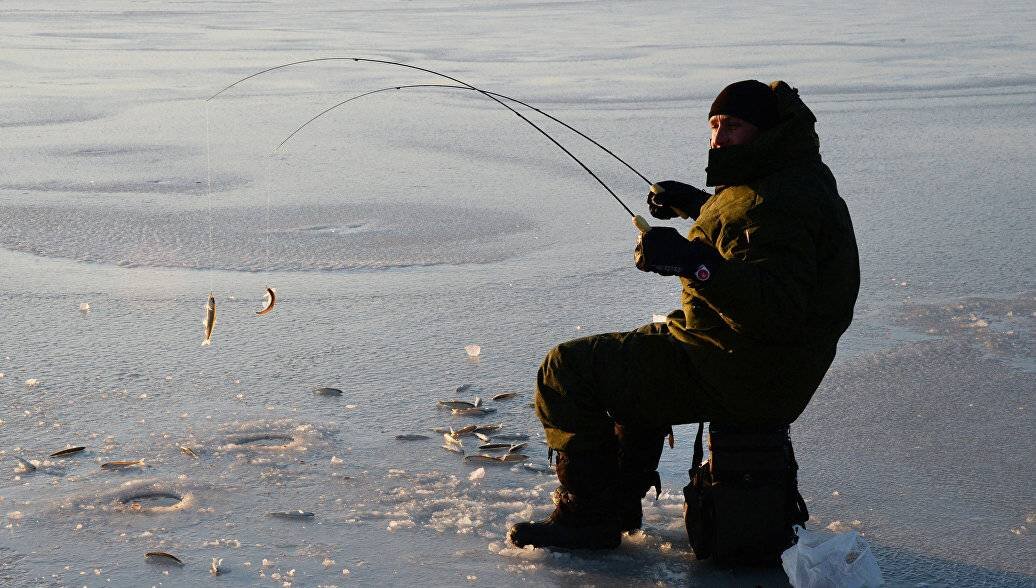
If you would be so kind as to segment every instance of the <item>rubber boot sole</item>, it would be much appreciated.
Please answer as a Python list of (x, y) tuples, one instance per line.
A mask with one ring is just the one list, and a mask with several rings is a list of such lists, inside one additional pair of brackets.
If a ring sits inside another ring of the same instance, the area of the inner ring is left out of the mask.
[(565, 549), (589, 549), (593, 550), (614, 549), (620, 545), (622, 533), (616, 525), (594, 525), (575, 527), (560, 524), (549, 521), (525, 522), (514, 524), (509, 531), (508, 538), (516, 547), (524, 547), (530, 545), (534, 547), (549, 547)]

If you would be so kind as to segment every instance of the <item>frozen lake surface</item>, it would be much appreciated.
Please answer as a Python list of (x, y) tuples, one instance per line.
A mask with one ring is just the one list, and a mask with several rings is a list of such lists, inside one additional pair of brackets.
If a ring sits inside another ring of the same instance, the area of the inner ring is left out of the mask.
[[(678, 426), (676, 448), (663, 453), (663, 498), (645, 502), (646, 528), (609, 554), (510, 549), (503, 538), (511, 521), (546, 514), (554, 476), (513, 464), (464, 464), (431, 429), (479, 422), (529, 437), (529, 462), (546, 461), (541, 431), (529, 405), (536, 368), (552, 344), (585, 334), (633, 328), (678, 305), (676, 281), (638, 272), (630, 262), (635, 235), (624, 212), (588, 175), (514, 115), (470, 92), (419, 88), (377, 94), (334, 110), (275, 151), (276, 144), (308, 118), (350, 96), (391, 85), (442, 82), (416, 71), (348, 62), (313, 63), (260, 76), (207, 103), (204, 99), (241, 76), (281, 63), (336, 55), (398, 60), (438, 70), (541, 107), (606, 144), (653, 180), (703, 181), (707, 140), (705, 113), (718, 89), (739, 78), (786, 79), (816, 112), (824, 155), (852, 212), (861, 249), (863, 283), (856, 318), (816, 399), (792, 429), (812, 528), (861, 531), (872, 545), (887, 581), (894, 585), (1029, 586), (1036, 584), (1033, 341), (1036, 307), (1033, 224), (1036, 138), (1035, 10), (1029, 2), (901, 6), (811, 2), (780, 8), (735, 1), (722, 17), (673, 2), (427, 2), (254, 4), (213, 2), (12, 2), (0, 6), (0, 162), (0, 584), (21, 586), (258, 585), (784, 585), (783, 571), (728, 569), (692, 560), (681, 517), (694, 430)], [(545, 124), (641, 214), (647, 185), (628, 170), (554, 125)], [(497, 412), (480, 418), (454, 417), (435, 401), (479, 395)], [(213, 291), (219, 311), (212, 347), (201, 348), (203, 307)], [(270, 315), (254, 317), (266, 286), (277, 288), (279, 302)], [(168, 551), (184, 561), (182, 568), (144, 559), (147, 551)], [(47, 457), (67, 445), (87, 448), (71, 456)], [(222, 559), (223, 576), (209, 576), (211, 559)], [(138, 460), (131, 468), (101, 468), (102, 463)], [(318, 386), (339, 388), (341, 397), (316, 395)], [(483, 348), (477, 361), (463, 351), (472, 342)], [(313, 517), (270, 517), (301, 509)]]

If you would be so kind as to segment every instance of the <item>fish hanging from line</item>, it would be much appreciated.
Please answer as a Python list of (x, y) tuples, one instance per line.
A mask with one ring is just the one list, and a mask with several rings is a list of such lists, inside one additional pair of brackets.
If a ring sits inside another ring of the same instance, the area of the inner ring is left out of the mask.
[(264, 297), (263, 308), (255, 313), (257, 317), (271, 312), (276, 302), (276, 290), (271, 287), (267, 287)]
[(206, 311), (205, 319), (203, 323), (204, 327), (205, 337), (201, 345), (204, 346), (211, 346), (211, 338), (216, 318), (216, 304), (213, 294), (210, 292), (207, 303), (205, 307)]

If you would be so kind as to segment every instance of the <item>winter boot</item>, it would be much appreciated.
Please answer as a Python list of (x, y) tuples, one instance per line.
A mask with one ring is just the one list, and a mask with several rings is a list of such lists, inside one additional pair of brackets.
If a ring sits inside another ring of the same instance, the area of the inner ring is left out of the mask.
[(557, 452), (556, 470), (561, 485), (554, 493), (555, 510), (543, 521), (517, 523), (511, 527), (507, 537), (516, 546), (552, 547), (572, 549), (613, 549), (620, 545), (622, 535), (616, 501), (616, 481), (618, 472), (616, 452), (614, 450), (588, 453)]
[(627, 532), (639, 529), (642, 524), (642, 508), (641, 501), (651, 488), (656, 489), (656, 499), (661, 490), (661, 480), (657, 469), (666, 436), (671, 433), (671, 427), (639, 428), (615, 424), (615, 430), (619, 443), (619, 473), (618, 504), (621, 530)]

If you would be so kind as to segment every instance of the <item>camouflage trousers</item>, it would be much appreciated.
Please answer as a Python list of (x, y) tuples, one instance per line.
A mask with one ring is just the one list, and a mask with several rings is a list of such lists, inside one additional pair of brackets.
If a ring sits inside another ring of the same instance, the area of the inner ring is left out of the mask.
[(565, 342), (550, 350), (538, 371), (534, 410), (544, 427), (548, 446), (555, 450), (581, 452), (614, 446), (614, 424), (637, 429), (656, 428), (707, 420), (718, 411), (718, 405), (704, 388), (689, 358), (686, 346), (670, 336), (664, 324), (654, 323), (630, 332), (598, 334)]

